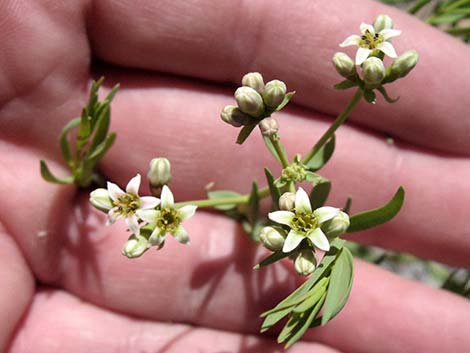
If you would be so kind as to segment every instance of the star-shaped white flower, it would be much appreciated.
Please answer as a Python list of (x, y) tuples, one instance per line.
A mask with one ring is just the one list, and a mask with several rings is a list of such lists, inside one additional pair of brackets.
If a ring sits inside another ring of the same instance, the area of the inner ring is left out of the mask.
[(289, 226), (291, 228), (285, 240), (282, 250), (285, 254), (295, 249), (304, 239), (308, 239), (312, 245), (324, 251), (328, 251), (330, 248), (329, 240), (321, 229), (322, 224), (330, 220), (340, 213), (340, 209), (327, 206), (319, 208), (313, 211), (312, 210), (309, 198), (307, 194), (300, 186), (295, 195), (295, 205), (294, 212), (288, 211), (277, 211), (269, 213), (268, 218), (275, 222)]
[(153, 245), (160, 246), (164, 241), (167, 234), (171, 234), (181, 243), (185, 244), (189, 242), (189, 237), (187, 232), (181, 223), (193, 216), (196, 210), (197, 206), (192, 205), (188, 205), (180, 207), (176, 207), (174, 203), (174, 198), (172, 193), (168, 186), (164, 185), (161, 194), (161, 203), (159, 209), (155, 210), (138, 210), (137, 213), (138, 217), (155, 227), (149, 238), (149, 242)]
[(345, 39), (339, 46), (342, 47), (357, 45), (359, 48), (356, 54), (356, 65), (361, 65), (375, 49), (383, 52), (383, 53), (392, 58), (396, 58), (397, 54), (392, 44), (388, 40), (401, 34), (401, 30), (391, 29), (384, 29), (376, 33), (374, 28), (371, 24), (361, 23), (360, 28), (362, 35), (352, 35)]
[[(98, 189), (92, 192), (90, 196), (93, 205), (94, 204), (93, 199), (96, 198), (95, 195), (99, 195), (99, 206), (103, 209), (108, 209), (108, 224), (113, 224), (118, 218), (124, 218), (130, 231), (135, 235), (139, 235), (139, 227), (138, 218), (136, 212), (139, 210), (143, 210), (155, 208), (160, 202), (158, 198), (150, 196), (139, 197), (138, 192), (140, 186), (141, 180), (140, 174), (138, 174), (130, 180), (126, 187), (126, 191), (125, 192), (117, 185), (111, 182), (107, 182), (107, 189)], [(110, 199), (106, 200), (103, 196), (107, 193)]]

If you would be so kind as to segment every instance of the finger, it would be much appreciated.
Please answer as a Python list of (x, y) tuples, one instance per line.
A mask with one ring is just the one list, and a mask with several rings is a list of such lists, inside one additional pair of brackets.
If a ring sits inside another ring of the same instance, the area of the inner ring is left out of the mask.
[[(214, 189), (232, 189), (247, 194), (253, 178), (265, 186), (262, 166), (267, 166), (278, 176), (279, 170), (275, 162), (264, 147), (257, 130), (242, 147), (234, 144), (238, 130), (220, 122), (218, 112), (233, 99), (220, 91), (200, 85), (159, 77), (152, 79), (138, 75), (132, 77), (116, 76), (124, 85), (114, 104), (114, 126), (119, 136), (115, 145), (102, 165), (102, 169), (111, 179), (119, 181), (123, 185), (137, 172), (146, 174), (149, 159), (159, 156), (169, 157), (173, 164), (173, 176), (172, 186), (182, 200), (205, 198), (204, 185), (215, 181)], [(342, 208), (348, 194), (353, 198), (352, 213), (377, 207), (389, 200), (400, 184), (405, 187), (406, 195), (404, 207), (395, 220), (361, 236), (353, 235), (354, 239), (465, 267), (469, 267), (470, 240), (468, 236), (470, 229), (465, 214), (470, 205), (470, 184), (462, 182), (470, 173), (468, 159), (436, 154), (398, 142), (393, 145), (387, 144), (384, 137), (344, 125), (337, 133), (336, 155), (322, 173), (333, 182), (333, 192), (328, 204)], [(290, 155), (296, 152), (306, 153), (313, 143), (329, 126), (318, 115), (296, 110), (288, 114), (279, 114), (280, 133)], [(188, 109), (179, 110), (182, 105)], [(311, 117), (318, 117), (314, 123)]]
[(20, 320), (27, 308), (33, 296), (34, 286), (34, 280), (31, 272), (19, 249), (10, 234), (9, 235), (1, 222), (0, 224), (0, 311), (2, 319), (0, 322), (0, 351), (4, 352), (11, 339), (13, 333)]
[[(59, 290), (42, 290), (37, 295), (10, 348), (9, 353), (17, 353), (29, 351), (50, 353), (60, 347), (61, 350), (72, 353), (79, 352), (119, 352), (124, 351), (128, 353), (147, 352), (165, 352), (169, 353), (186, 351), (212, 353), (219, 352), (238, 352), (242, 353), (257, 352), (279, 352), (279, 346), (272, 340), (251, 335), (236, 334), (222, 331), (193, 327), (188, 325), (167, 323), (157, 323), (132, 318), (105, 310), (79, 300), (71, 295)], [(320, 344), (301, 342), (292, 347), (291, 352), (333, 353), (338, 351)]]
[[(362, 103), (351, 119), (360, 123), (391, 134), (409, 142), (432, 148), (469, 155), (470, 141), (467, 137), (469, 108), (465, 103), (470, 86), (465, 78), (470, 75), (469, 48), (459, 41), (432, 28), (402, 12), (372, 1), (322, 1), (313, 3), (306, 0), (290, 4), (287, 8), (271, 1), (251, 2), (247, 7), (231, 1), (219, 1), (216, 7), (211, 1), (189, 1), (141, 2), (139, 7), (130, 1), (94, 1), (90, 21), (90, 35), (95, 54), (103, 60), (123, 66), (161, 71), (238, 84), (243, 73), (255, 70), (262, 72), (269, 79), (278, 78), (287, 82), (289, 88), (297, 91), (295, 102), (329, 114), (337, 114), (349, 98), (349, 94), (334, 92), (331, 86), (341, 80), (330, 64), (333, 53), (339, 50), (338, 44), (351, 34), (357, 33), (360, 22), (370, 22), (380, 13), (390, 14), (403, 35), (393, 42), (399, 53), (414, 48), (420, 53), (421, 61), (409, 77), (390, 86), (390, 95), (402, 97), (397, 104), (391, 105), (380, 100), (376, 107)], [(347, 52), (353, 57), (354, 49)]]

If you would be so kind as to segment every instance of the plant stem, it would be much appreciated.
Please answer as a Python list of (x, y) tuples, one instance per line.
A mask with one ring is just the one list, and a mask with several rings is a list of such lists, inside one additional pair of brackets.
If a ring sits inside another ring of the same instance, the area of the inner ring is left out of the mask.
[[(210, 207), (222, 205), (237, 204), (235, 205), (246, 203), (249, 201), (250, 194), (243, 195), (232, 197), (212, 199), (192, 200), (175, 203), (175, 207), (181, 207), (187, 205), (194, 205), (200, 208)], [(258, 190), (258, 197), (263, 198), (269, 195), (269, 188), (268, 187)]]
[(289, 164), (288, 158), (282, 145), (280, 142), (280, 137), (276, 134), (273, 136), (269, 136), (269, 138), (275, 149), (277, 154), (278, 155), (281, 162), (283, 168), (286, 168)]
[(351, 99), (346, 107), (341, 114), (339, 114), (337, 118), (329, 128), (318, 141), (304, 158), (303, 157), (302, 163), (307, 164), (324, 145), (333, 135), (340, 125), (344, 123), (344, 122), (351, 112), (359, 102), (361, 99), (363, 94), (362, 89), (358, 88), (355, 94)]

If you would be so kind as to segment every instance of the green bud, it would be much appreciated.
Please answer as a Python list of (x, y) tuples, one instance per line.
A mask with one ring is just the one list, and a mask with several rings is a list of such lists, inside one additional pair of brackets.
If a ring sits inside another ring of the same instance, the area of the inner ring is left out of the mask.
[(341, 52), (336, 52), (338, 53), (335, 53), (332, 59), (333, 64), (337, 72), (342, 76), (346, 78), (353, 77), (356, 73), (356, 66), (353, 60), (346, 54)]
[(264, 118), (259, 124), (259, 127), (263, 136), (267, 136), (268, 137), (272, 136), (278, 132), (279, 128), (279, 127), (278, 123), (276, 119), (271, 117), (266, 117), (268, 118)]
[(393, 62), (391, 66), (391, 72), (392, 76), (399, 78), (405, 77), (416, 65), (419, 57), (418, 53), (414, 50), (410, 50), (402, 54), (396, 58)]
[(90, 198), (89, 200), (93, 207), (97, 208), (99, 210), (107, 213), (110, 209), (114, 207), (112, 201), (112, 200), (109, 196), (108, 190), (103, 188), (98, 188), (90, 193)]
[(339, 214), (332, 219), (326, 222), (322, 225), (322, 229), (327, 236), (327, 237), (331, 239), (336, 237), (346, 232), (350, 224), (350, 220), (348, 214), (344, 212), (340, 211)]
[(363, 73), (363, 77), (364, 81), (369, 88), (377, 87), (381, 83), (385, 76), (385, 68), (382, 60), (376, 57), (370, 57), (366, 59), (362, 65)]
[(239, 109), (243, 112), (251, 116), (255, 117), (259, 117), (263, 114), (264, 110), (264, 105), (263, 100), (261, 96), (257, 91), (250, 87), (243, 86), (238, 88), (235, 92), (235, 98), (237, 102)]
[(149, 171), (147, 177), (152, 188), (159, 188), (164, 185), (168, 184), (171, 179), (171, 165), (169, 160), (165, 158), (155, 158), (150, 161), (149, 167)]
[(295, 202), (296, 194), (291, 192), (284, 192), (279, 199), (279, 206), (280, 210), (291, 211), (295, 210)]
[(227, 105), (223, 110), (220, 115), (222, 120), (227, 123), (235, 127), (239, 127), (243, 125), (245, 125), (251, 122), (252, 118), (248, 115), (242, 112), (238, 107), (230, 105)]
[(251, 72), (246, 74), (245, 74), (242, 79), (242, 85), (245, 86), (250, 87), (254, 89), (259, 93), (263, 93), (265, 86), (262, 75), (260, 73), (256, 72)]
[(122, 254), (127, 257), (130, 258), (135, 258), (139, 257), (146, 251), (150, 248), (150, 245), (148, 241), (145, 237), (138, 235), (139, 236), (133, 235), (132, 235), (125, 244), (122, 250)]
[(394, 24), (392, 19), (387, 15), (380, 14), (375, 20), (373, 25), (376, 32), (379, 32), (385, 29), (392, 29)]
[(286, 95), (287, 89), (285, 83), (279, 80), (273, 80), (266, 83), (265, 90), (263, 94), (264, 101), (269, 108), (275, 108), (279, 106), (283, 101)]
[(284, 244), (285, 238), (279, 231), (272, 227), (267, 226), (262, 229), (260, 235), (260, 239), (263, 245), (268, 249), (272, 251), (280, 251), (282, 248)]
[(315, 255), (311, 249), (302, 249), (299, 253), (295, 259), (294, 264), (295, 271), (300, 275), (306, 276), (312, 273), (315, 269), (317, 264), (317, 260)]

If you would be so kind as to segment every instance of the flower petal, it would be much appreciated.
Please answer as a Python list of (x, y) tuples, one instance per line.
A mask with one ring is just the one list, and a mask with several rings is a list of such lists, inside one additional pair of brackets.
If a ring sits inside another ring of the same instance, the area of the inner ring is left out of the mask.
[(268, 214), (268, 218), (273, 221), (277, 223), (286, 225), (291, 226), (292, 221), (295, 216), (296, 215), (292, 212), (288, 211), (276, 211)]
[(139, 235), (140, 233), (139, 225), (138, 221), (138, 217), (134, 214), (129, 217), (126, 218), (126, 223), (130, 231), (135, 235)]
[(321, 250), (325, 251), (329, 251), (330, 247), (329, 241), (328, 240), (326, 236), (320, 228), (316, 228), (316, 229), (312, 231), (307, 235), (308, 239), (310, 239), (315, 246)]
[(118, 214), (117, 211), (117, 207), (115, 207), (110, 210), (109, 211), (107, 215), (107, 220), (106, 225), (112, 225), (120, 216), (119, 212)]
[(157, 198), (152, 196), (143, 196), (145, 197), (140, 197), (140, 200), (141, 204), (140, 209), (152, 209), (156, 207), (160, 202), (161, 201)]
[(397, 56), (397, 54), (393, 46), (390, 42), (383, 42), (378, 45), (377, 46), (376, 48), (384, 53), (388, 56), (392, 58), (396, 58)]
[(168, 185), (164, 185), (162, 189), (161, 196), (161, 208), (173, 208), (174, 204), (174, 199), (173, 195), (171, 191), (167, 186)]
[(126, 192), (134, 195), (138, 195), (139, 188), (141, 183), (141, 178), (140, 174), (138, 174), (130, 180), (126, 187)]
[(400, 35), (401, 34), (401, 30), (391, 29), (382, 29), (384, 30), (380, 31), (380, 35), (382, 36), (384, 40), (388, 40), (389, 39)]
[(288, 234), (285, 240), (282, 250), (285, 254), (295, 249), (301, 242), (305, 237), (304, 236), (304, 235), (297, 232), (293, 230), (291, 230)]
[(367, 48), (359, 48), (357, 51), (355, 61), (356, 61), (356, 65), (361, 65), (368, 57), (372, 50)]
[(362, 34), (363, 32), (363, 34), (367, 31), (368, 31), (373, 35), (375, 34), (375, 30), (373, 26), (369, 24), (363, 23), (361, 23), (360, 28)]
[(313, 211), (312, 210), (309, 197), (305, 191), (300, 187), (299, 187), (295, 195), (295, 212), (298, 213), (310, 213)]
[(328, 206), (324, 206), (317, 209), (313, 212), (314, 215), (320, 224), (321, 224), (333, 218), (339, 214), (340, 210), (339, 208), (332, 207)]
[(156, 224), (157, 219), (159, 218), (160, 212), (152, 209), (148, 209), (142, 210), (144, 209), (140, 209), (136, 211), (137, 216), (144, 221), (151, 224)]
[(107, 187), (108, 193), (110, 197), (113, 201), (117, 201), (119, 197), (125, 195), (125, 192), (117, 185), (111, 182), (107, 182)]
[(155, 228), (151, 234), (151, 235), (148, 240), (151, 245), (154, 246), (159, 246), (163, 243), (165, 239), (165, 235), (166, 235), (160, 228), (156, 227)]
[(189, 243), (189, 238), (188, 233), (183, 226), (180, 225), (176, 230), (173, 235), (180, 243), (185, 244)]
[(340, 44), (339, 45), (340, 47), (344, 47), (356, 45), (359, 45), (359, 43), (361, 39), (361, 37), (357, 35), (352, 35), (348, 37)]
[(188, 219), (192, 217), (194, 214), (197, 208), (197, 206), (193, 205), (187, 205), (178, 209), (179, 214), (180, 212), (181, 220), (183, 221)]

